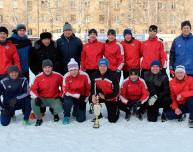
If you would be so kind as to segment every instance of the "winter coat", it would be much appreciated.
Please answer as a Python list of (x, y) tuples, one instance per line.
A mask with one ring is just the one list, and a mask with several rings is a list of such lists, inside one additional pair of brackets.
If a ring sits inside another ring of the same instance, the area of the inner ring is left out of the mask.
[(170, 95), (169, 81), (167, 75), (161, 73), (161, 72), (157, 74), (156, 75), (151, 72), (148, 71), (144, 73), (144, 79), (147, 85), (150, 95), (150, 97), (156, 95), (157, 95), (158, 99), (156, 100), (161, 101), (166, 97), (169, 97)]
[(67, 71), (68, 73), (67, 66), (67, 65), (71, 58), (74, 58), (79, 65), (80, 65), (81, 54), (83, 45), (82, 44), (81, 40), (78, 38), (73, 34), (70, 38), (66, 38), (63, 34), (57, 41), (57, 47), (62, 57), (63, 61), (64, 69), (63, 73), (64, 75)]
[(142, 44), (141, 48), (141, 52), (143, 59), (142, 58), (141, 68), (146, 70), (150, 70), (150, 66), (152, 62), (152, 61), (157, 60), (159, 60), (161, 64), (162, 69), (167, 67), (167, 56), (165, 51), (164, 48), (162, 41), (160, 40), (156, 37), (154, 39), (150, 39), (150, 38), (144, 42)]
[[(172, 101), (172, 109), (174, 109), (175, 110), (179, 105), (183, 104), (187, 101), (188, 97), (189, 97), (193, 96), (193, 78), (188, 76), (184, 76), (186, 77), (184, 79), (180, 81), (175, 78), (173, 78), (170, 82), (170, 86)], [(178, 95), (181, 95), (182, 96), (181, 100), (178, 101), (177, 98)]]
[(133, 38), (130, 42), (128, 42), (125, 40), (120, 43), (122, 44), (124, 51), (124, 65), (123, 70), (126, 71), (130, 70), (131, 68), (135, 68), (140, 69), (140, 60), (141, 56), (140, 52), (141, 48), (141, 42)]
[(51, 98), (62, 97), (63, 93), (62, 89), (63, 77), (62, 75), (56, 72), (52, 72), (52, 74), (48, 76), (46, 75), (43, 72), (41, 73), (35, 77), (35, 79), (30, 89), (30, 93), (32, 98), (40, 97), (47, 98)]
[(51, 40), (50, 44), (47, 48), (41, 41), (42, 40), (38, 40), (35, 44), (30, 54), (30, 68), (32, 72), (36, 75), (42, 72), (42, 61), (46, 59), (50, 59), (53, 63), (53, 71), (57, 72), (62, 74), (63, 72), (63, 63), (62, 58), (60, 53), (57, 49), (54, 41)]
[(75, 77), (71, 76), (69, 72), (64, 75), (63, 85), (63, 89), (64, 95), (73, 97), (74, 98), (78, 99), (82, 96), (87, 97), (89, 96), (91, 87), (91, 83), (89, 77), (85, 72), (81, 71), (79, 71), (78, 75)]
[(29, 97), (29, 87), (27, 79), (24, 77), (19, 77), (18, 79), (14, 80), (12, 79), (8, 76), (6, 77), (0, 81), (0, 95), (4, 96), (3, 97), (3, 105), (9, 104), (9, 101), (12, 99), (16, 99), (17, 103), (18, 102), (23, 99), (27, 97)]
[(20, 63), (22, 68), (22, 72), (24, 73), (29, 72), (29, 54), (31, 50), (32, 46), (31, 42), (28, 38), (27, 36), (22, 37), (18, 36), (15, 32), (10, 39), (15, 46), (16, 46), (20, 59)]
[(105, 100), (116, 101), (116, 99), (119, 94), (119, 83), (116, 77), (111, 71), (107, 71), (104, 75), (101, 75), (99, 71), (96, 71), (93, 75), (93, 77), (91, 83), (91, 95), (96, 95), (100, 93), (101, 93), (105, 96)]
[(7, 72), (8, 67), (12, 66), (13, 65), (17, 65), (20, 70), (21, 70), (20, 61), (19, 56), (17, 50), (15, 46), (10, 40), (6, 40), (5, 42), (1, 43), (0, 44), (0, 75), (6, 74)]
[(104, 56), (109, 62), (109, 69), (113, 71), (122, 70), (124, 63), (124, 53), (123, 48), (121, 44), (115, 40), (115, 41), (110, 42), (107, 40), (105, 44)]
[(144, 80), (140, 78), (135, 82), (133, 82), (128, 78), (126, 79), (125, 79), (122, 85), (120, 94), (120, 98), (123, 103), (127, 104), (127, 102), (131, 101), (135, 101), (139, 100), (143, 103), (147, 101), (149, 97), (149, 94), (148, 89)]
[(193, 36), (191, 32), (189, 35), (190, 36), (185, 37), (182, 35), (179, 36), (173, 41), (172, 46), (170, 52), (170, 68), (171, 70), (175, 70), (175, 67), (179, 65), (181, 65), (185, 66), (186, 72), (188, 74), (193, 74)]
[(98, 61), (103, 57), (104, 51), (104, 43), (100, 42), (96, 40), (97, 41), (92, 42), (88, 40), (88, 43), (84, 44), (83, 49), (81, 56), (81, 69), (84, 70), (97, 70), (98, 68)]

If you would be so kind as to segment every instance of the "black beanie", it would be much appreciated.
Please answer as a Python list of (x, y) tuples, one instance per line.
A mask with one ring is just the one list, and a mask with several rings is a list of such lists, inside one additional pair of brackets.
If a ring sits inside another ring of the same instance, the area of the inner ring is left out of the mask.
[(96, 29), (91, 29), (88, 31), (88, 35), (93, 34), (91, 33), (95, 33), (97, 36), (98, 34)]
[(8, 29), (6, 27), (2, 26), (0, 28), (0, 32), (3, 32), (7, 34), (8, 36)]
[(19, 68), (15, 65), (13, 65), (9, 67), (8, 68), (7, 70), (8, 74), (12, 72), (19, 72)]
[(116, 31), (113, 29), (109, 29), (107, 33), (107, 35), (111, 35), (109, 34), (116, 36)]
[(138, 75), (139, 77), (139, 70), (134, 68), (132, 68), (131, 70), (130, 68), (129, 75), (129, 76), (132, 75)]
[(49, 32), (44, 32), (40, 34), (40, 40), (47, 39), (52, 39), (52, 34)]
[(191, 30), (191, 25), (190, 21), (186, 20), (187, 21), (183, 21), (181, 24), (181, 29), (185, 26), (189, 26)]
[(155, 31), (157, 34), (158, 30), (158, 27), (156, 25), (152, 25), (149, 27), (149, 31)]
[(47, 66), (53, 67), (53, 63), (50, 59), (46, 59), (42, 61), (42, 68), (43, 68)]
[(26, 30), (26, 26), (23, 24), (18, 24), (16, 27), (16, 31), (21, 30), (21, 29)]

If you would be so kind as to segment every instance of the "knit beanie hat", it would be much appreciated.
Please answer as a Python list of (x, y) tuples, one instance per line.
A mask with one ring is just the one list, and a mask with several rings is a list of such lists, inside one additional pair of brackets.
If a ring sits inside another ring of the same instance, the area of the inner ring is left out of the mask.
[(95, 33), (97, 35), (98, 34), (96, 29), (91, 29), (88, 31), (88, 35), (93, 34), (91, 33)]
[(99, 60), (98, 65), (98, 66), (102, 65), (102, 64), (107, 66), (108, 68), (109, 63), (107, 59), (105, 58), (103, 58)]
[(43, 68), (47, 66), (53, 67), (53, 63), (50, 59), (46, 59), (42, 61), (42, 68)]
[(132, 36), (132, 32), (131, 29), (127, 29), (129, 28), (125, 29), (123, 32), (123, 35), (124, 37), (128, 34)]
[(7, 70), (8, 74), (12, 72), (19, 72), (19, 68), (15, 65), (11, 65), (13, 66), (9, 66)]
[(158, 27), (156, 25), (152, 25), (149, 27), (149, 31), (153, 31), (157, 33), (158, 31)]
[(73, 57), (72, 59), (71, 57), (70, 61), (67, 66), (68, 66), (68, 71), (74, 70), (78, 70), (79, 69), (79, 65), (78, 64)]
[(189, 26), (191, 30), (191, 25), (190, 21), (186, 20), (187, 21), (183, 21), (181, 24), (181, 29), (185, 26)]
[(154, 60), (153, 62), (152, 60), (151, 67), (155, 65), (159, 66), (160, 68), (161, 66), (160, 61), (158, 60)]
[(107, 35), (111, 35), (109, 34), (116, 36), (116, 31), (113, 29), (109, 29), (107, 33)]
[(0, 32), (3, 32), (7, 34), (8, 36), (8, 29), (6, 27), (2, 26), (0, 28)]
[(23, 29), (26, 30), (26, 26), (23, 24), (18, 24), (16, 27), (16, 31)]
[(44, 32), (40, 34), (40, 40), (47, 39), (52, 39), (52, 34), (49, 32)]
[(63, 27), (63, 31), (70, 30), (72, 30), (72, 25), (70, 23), (66, 22), (65, 23)]
[(186, 73), (185, 67), (183, 65), (179, 65), (177, 66), (176, 67), (175, 72), (182, 72)]

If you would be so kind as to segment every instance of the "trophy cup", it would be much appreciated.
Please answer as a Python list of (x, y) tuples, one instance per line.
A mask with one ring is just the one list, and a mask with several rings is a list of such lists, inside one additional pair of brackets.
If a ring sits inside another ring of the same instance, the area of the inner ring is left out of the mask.
[(96, 118), (94, 123), (93, 128), (99, 128), (100, 126), (98, 117), (100, 114), (101, 106), (99, 102), (99, 97), (97, 94), (96, 99), (97, 97), (96, 104), (94, 104), (93, 108), (95, 116), (95, 118)]

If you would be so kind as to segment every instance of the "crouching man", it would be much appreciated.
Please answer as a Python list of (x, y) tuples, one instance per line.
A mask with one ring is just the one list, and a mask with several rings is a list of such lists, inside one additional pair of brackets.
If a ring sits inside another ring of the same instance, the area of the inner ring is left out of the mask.
[[(100, 59), (98, 63), (99, 69), (99, 71), (98, 71), (93, 74), (93, 78), (91, 84), (91, 92), (93, 105), (97, 103), (97, 96), (99, 96), (99, 103), (104, 102), (106, 106), (107, 110), (108, 118), (109, 122), (115, 123), (118, 120), (119, 116), (119, 110), (117, 100), (118, 102), (119, 87), (119, 83), (117, 78), (115, 74), (108, 69), (108, 66), (109, 64), (107, 59), (103, 58), (104, 59)], [(100, 116), (99, 117), (100, 119)]]
[(145, 107), (144, 103), (148, 100), (149, 96), (149, 94), (148, 89), (144, 80), (139, 77), (139, 70), (135, 69), (130, 69), (129, 73), (129, 77), (126, 79), (124, 81), (121, 88), (120, 99), (121, 100), (119, 103), (119, 108), (125, 112), (126, 114), (125, 119), (128, 120), (130, 119), (131, 112), (133, 112), (141, 121), (142, 119), (142, 115), (144, 111)]
[(51, 60), (48, 59), (44, 60), (43, 59), (42, 66), (43, 72), (36, 76), (34, 81), (31, 87), (31, 92), (30, 92), (32, 99), (32, 108), (34, 112), (37, 119), (35, 126), (39, 126), (43, 123), (42, 116), (40, 109), (42, 107), (48, 107), (53, 108), (54, 120), (55, 122), (59, 121), (59, 116), (57, 115), (63, 111), (63, 109), (61, 99), (63, 94), (62, 89), (63, 76), (56, 72), (52, 71), (53, 67), (53, 64)]
[(181, 65), (180, 65), (176, 67), (175, 72), (175, 76), (170, 82), (170, 86), (172, 101), (172, 109), (167, 112), (166, 113), (166, 117), (169, 119), (178, 119), (178, 121), (182, 121), (183, 119), (183, 114), (188, 113), (189, 113), (189, 127), (193, 128), (193, 78), (189, 76), (187, 76), (185, 71), (185, 67)]
[(0, 103), (1, 105), (2, 110), (1, 115), (1, 123), (4, 127), (5, 126), (9, 125), (11, 118), (15, 113), (16, 110), (22, 110), (24, 115), (23, 122), (24, 125), (28, 125), (29, 123), (28, 121), (31, 110), (31, 106), (29, 92), (29, 87), (28, 82), (26, 78), (20, 76), (19, 70), (17, 66), (13, 65), (15, 66), (10, 66), (8, 69), (8, 76), (1, 80), (0, 85), (0, 95), (4, 96), (3, 97), (3, 102)]
[(70, 120), (70, 115), (72, 107), (73, 105), (73, 116), (75, 116), (77, 121), (80, 122), (84, 122), (86, 119), (86, 101), (88, 101), (88, 97), (90, 93), (90, 80), (88, 75), (84, 72), (80, 70), (80, 72), (78, 64), (72, 57), (70, 61), (68, 64), (68, 70), (69, 72), (64, 75), (63, 87), (64, 95), (64, 117), (63, 124), (69, 124)]

